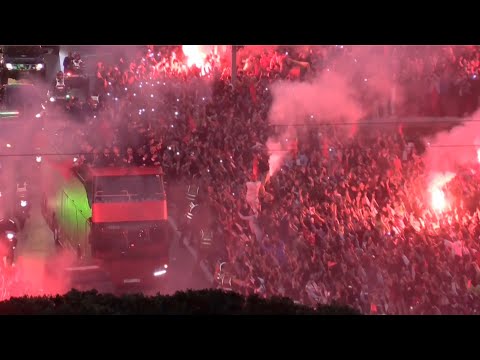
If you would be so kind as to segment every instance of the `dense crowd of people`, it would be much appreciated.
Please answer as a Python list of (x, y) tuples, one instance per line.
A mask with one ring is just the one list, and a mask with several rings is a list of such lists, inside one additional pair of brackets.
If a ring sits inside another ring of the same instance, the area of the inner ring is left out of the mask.
[[(102, 100), (102, 112), (88, 115), (88, 125), (72, 143), (81, 143), (81, 162), (99, 166), (160, 166), (171, 189), (171, 199), (178, 204), (177, 220), (180, 224), (184, 215), (184, 188), (175, 195), (174, 184), (198, 186), (202, 224), (214, 233), (214, 246), (203, 258), (213, 272), (218, 261), (228, 262), (235, 289), (244, 292), (256, 292), (265, 296), (284, 295), (305, 304), (340, 302), (371, 314), (471, 314), (479, 311), (480, 267), (480, 212), (474, 204), (480, 191), (474, 178), (480, 175), (469, 170), (456, 177), (448, 186), (447, 193), (463, 202), (442, 213), (432, 211), (427, 191), (427, 177), (420, 147), (398, 131), (358, 131), (354, 137), (344, 137), (339, 127), (325, 125), (314, 129), (297, 129), (295, 145), (287, 148), (284, 164), (276, 173), (270, 174), (266, 143), (268, 138), (281, 132), (268, 122), (268, 113), (272, 100), (270, 85), (278, 79), (301, 81), (331, 68), (351, 54), (346, 47), (325, 47), (271, 48), (250, 55), (246, 50), (234, 84), (223, 59), (211, 56), (208, 68), (187, 68), (178, 47), (149, 47), (135, 59), (121, 58), (117, 64), (98, 63), (96, 89)], [(456, 115), (471, 112), (477, 107), (476, 80), (480, 56), (477, 48), (455, 47), (432, 49), (393, 47), (384, 56), (400, 63), (401, 72), (394, 75), (400, 83), (417, 91), (415, 110), (408, 106), (409, 98), (394, 112), (424, 115), (452, 115), (446, 103), (458, 104), (461, 97), (469, 97), (454, 111)], [(257, 203), (248, 202), (246, 184), (260, 182)], [(393, 115), (393, 105), (385, 113)]]

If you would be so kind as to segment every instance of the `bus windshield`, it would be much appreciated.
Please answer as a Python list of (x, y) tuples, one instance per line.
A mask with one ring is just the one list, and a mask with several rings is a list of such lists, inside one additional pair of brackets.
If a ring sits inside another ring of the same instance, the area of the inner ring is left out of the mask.
[(143, 175), (141, 176), (108, 176), (96, 177), (94, 183), (94, 203), (99, 202), (120, 202), (137, 201), (160, 200), (165, 198), (163, 183), (163, 178), (159, 175)]

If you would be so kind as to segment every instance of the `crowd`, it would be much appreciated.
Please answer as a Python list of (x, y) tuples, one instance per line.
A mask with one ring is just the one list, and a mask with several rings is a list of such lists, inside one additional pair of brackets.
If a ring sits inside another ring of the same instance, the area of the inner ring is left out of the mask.
[[(169, 184), (197, 185), (200, 189), (198, 201), (202, 209), (203, 224), (214, 232), (214, 247), (204, 258), (213, 272), (217, 261), (227, 261), (237, 290), (258, 292), (265, 296), (284, 295), (306, 304), (338, 302), (351, 305), (365, 313), (382, 314), (472, 314), (479, 310), (478, 292), (480, 288), (480, 213), (474, 204), (480, 191), (474, 178), (480, 175), (468, 171), (450, 183), (447, 193), (463, 202), (440, 214), (432, 210), (426, 192), (427, 178), (420, 148), (398, 131), (357, 132), (356, 136), (346, 139), (335, 126), (323, 126), (314, 131), (298, 130), (296, 145), (289, 150), (283, 166), (270, 177), (268, 155), (264, 144), (277, 130), (268, 123), (268, 112), (272, 99), (269, 86), (279, 78), (300, 81), (333, 65), (343, 48), (332, 47), (269, 49), (259, 54), (247, 55), (239, 65), (237, 81), (234, 85), (221, 60), (212, 58), (208, 69), (184, 69), (181, 54), (176, 47), (149, 47), (135, 60), (121, 58), (118, 64), (98, 64), (97, 90), (101, 97), (104, 110), (100, 115), (88, 116), (86, 131), (76, 133), (83, 155), (79, 161), (101, 166), (161, 166)], [(396, 75), (399, 81), (417, 88), (422, 82), (426, 100), (429, 91), (454, 98), (469, 93), (463, 87), (475, 82), (478, 68), (479, 49), (469, 47), (438, 49), (427, 54), (397, 47), (392, 50), (405, 71)], [(261, 181), (257, 205), (247, 200), (246, 182)], [(178, 222), (185, 212), (182, 207), (177, 215)], [(434, 104), (425, 114), (432, 110), (443, 112)], [(469, 99), (472, 110), (477, 102)]]

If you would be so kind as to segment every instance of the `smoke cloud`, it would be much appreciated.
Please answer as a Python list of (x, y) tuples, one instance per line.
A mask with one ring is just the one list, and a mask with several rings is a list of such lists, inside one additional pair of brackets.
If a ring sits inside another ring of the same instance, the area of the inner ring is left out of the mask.
[(473, 115), (464, 121), (462, 125), (456, 127), (449, 131), (441, 132), (431, 139), (427, 147), (426, 152), (424, 156), (424, 160), (427, 171), (434, 172), (455, 172), (458, 166), (462, 166), (476, 163), (478, 161), (477, 150), (480, 149), (480, 137), (478, 134), (480, 127), (480, 123), (475, 120), (480, 115), (480, 111), (477, 110)]

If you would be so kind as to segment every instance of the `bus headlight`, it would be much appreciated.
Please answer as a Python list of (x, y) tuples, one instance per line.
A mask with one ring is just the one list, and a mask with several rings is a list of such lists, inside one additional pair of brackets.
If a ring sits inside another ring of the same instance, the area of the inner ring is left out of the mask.
[(7, 64), (5, 65), (8, 71), (9, 70), (13, 70), (13, 64), (9, 63), (5, 63)]
[(37, 64), (35, 68), (36, 68), (37, 71), (41, 71), (44, 67), (44, 65), (42, 64)]

